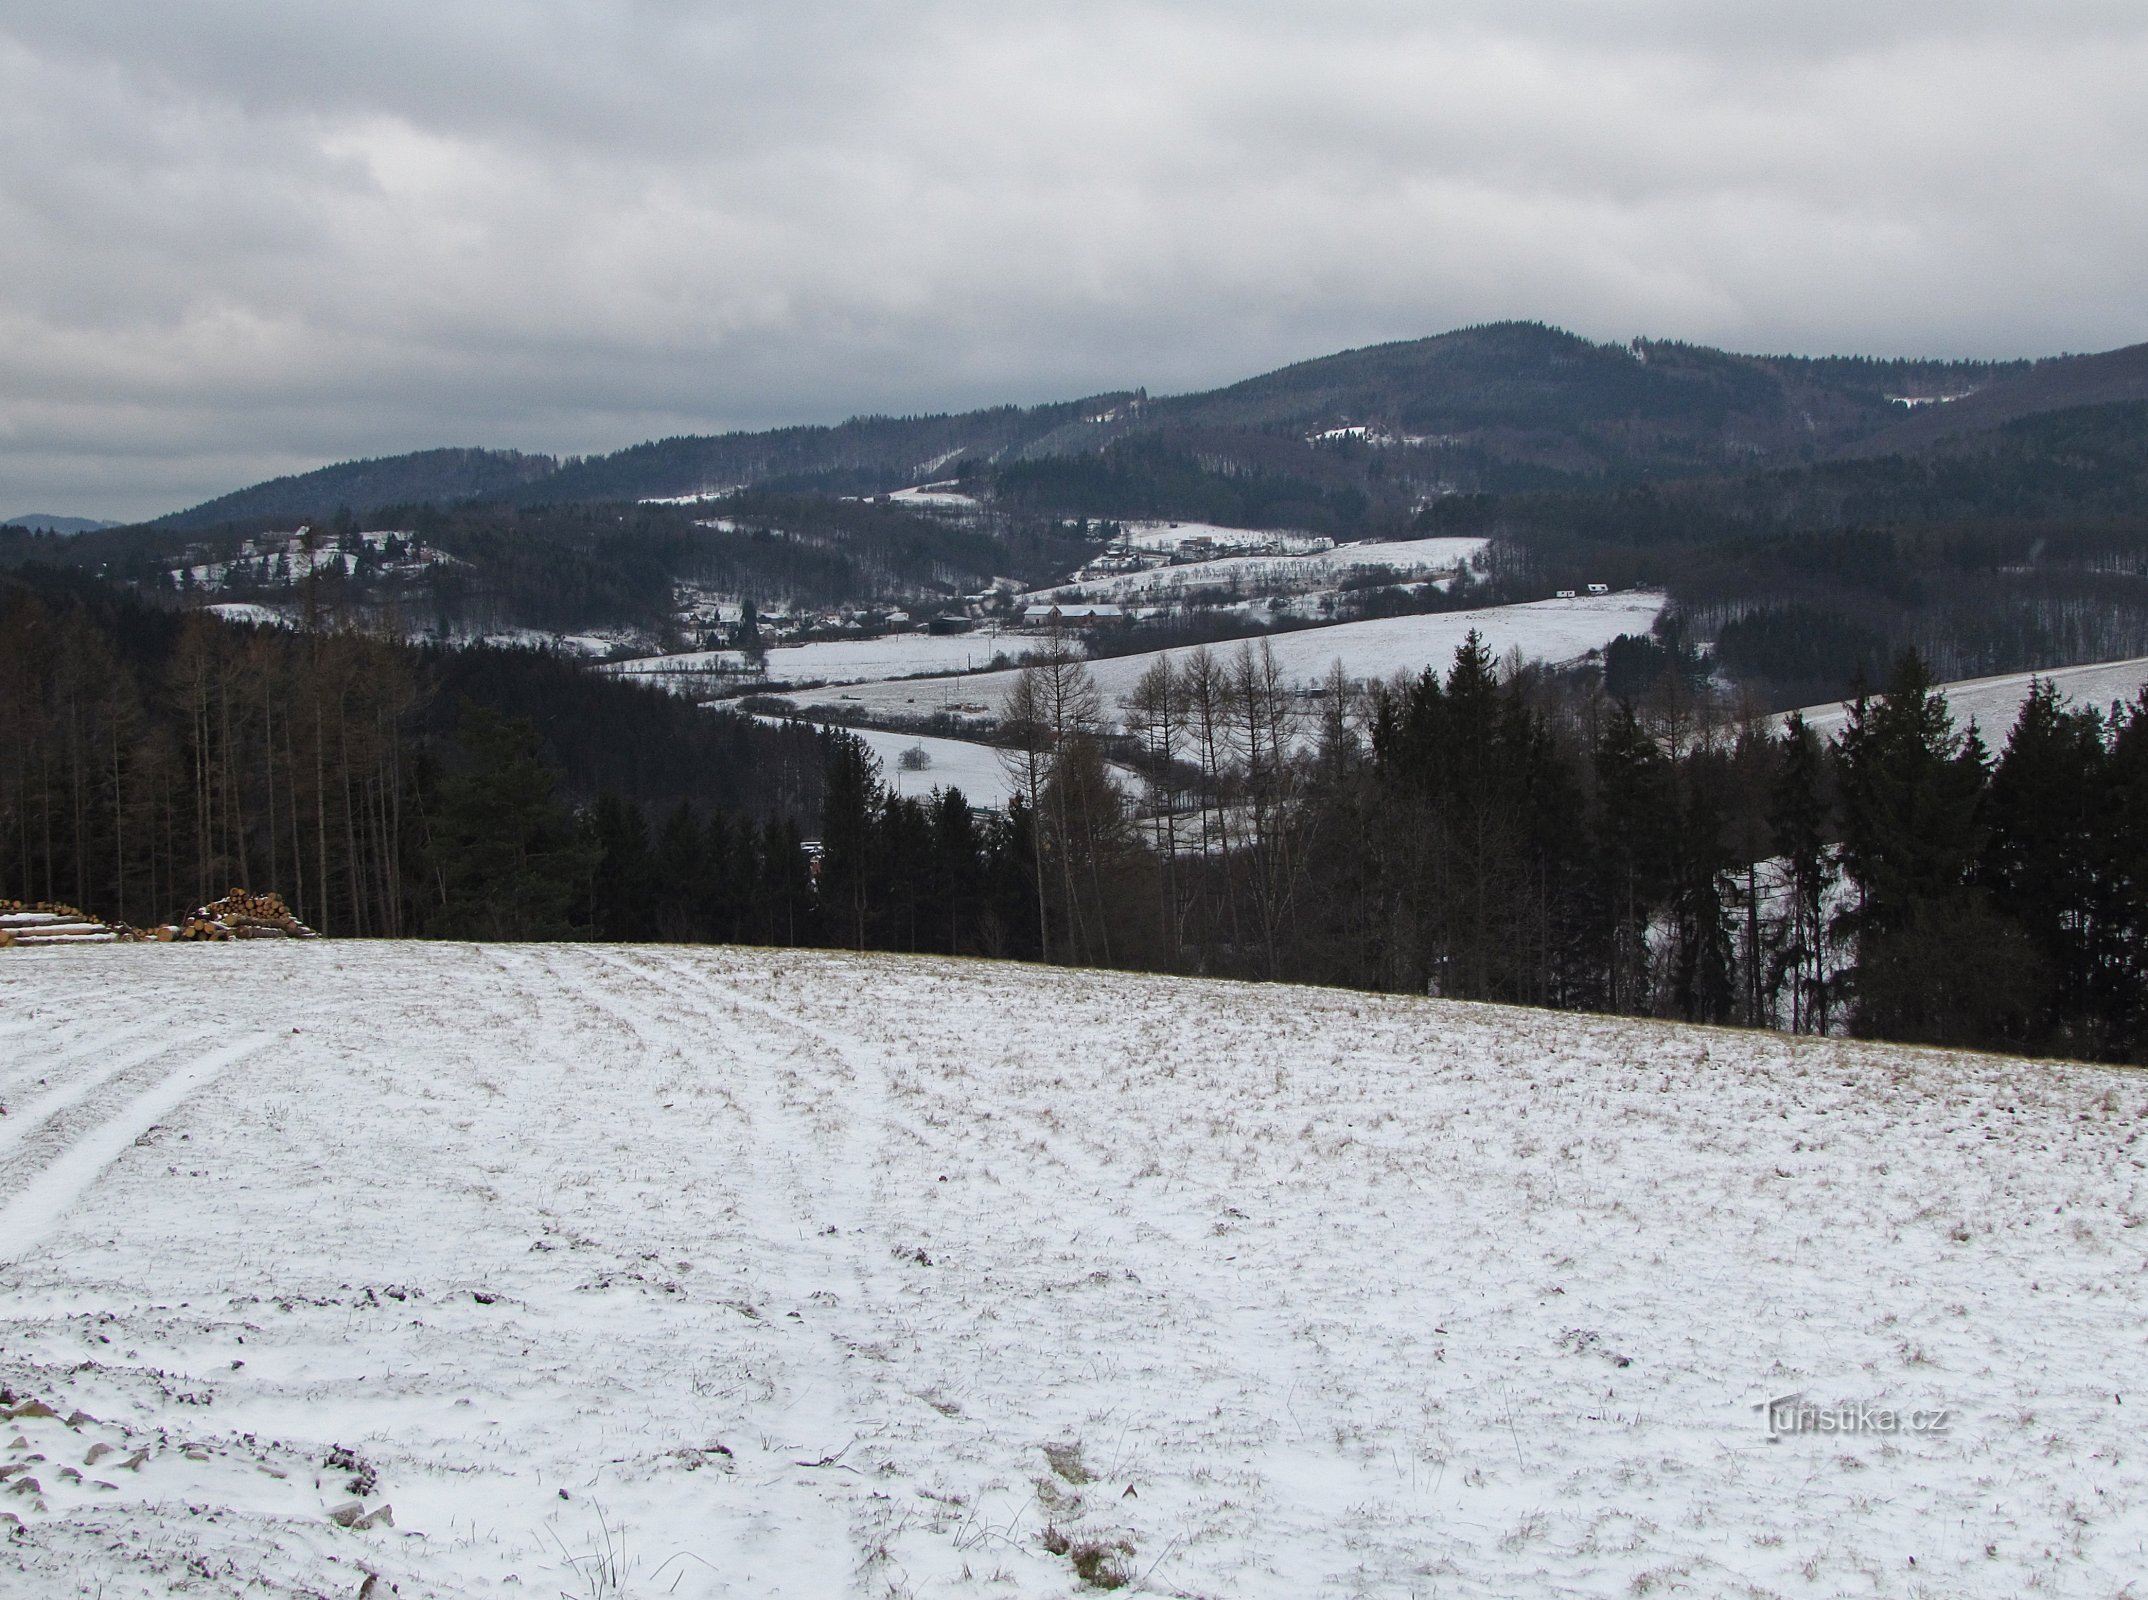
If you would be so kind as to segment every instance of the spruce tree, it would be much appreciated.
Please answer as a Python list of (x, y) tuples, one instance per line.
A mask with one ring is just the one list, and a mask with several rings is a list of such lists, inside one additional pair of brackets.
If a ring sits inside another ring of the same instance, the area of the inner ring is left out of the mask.
[(652, 857), (655, 881), (651, 893), (654, 936), (672, 942), (696, 941), (708, 938), (707, 908), (710, 895), (707, 835), (688, 802), (682, 799), (675, 805), (658, 832)]
[(821, 847), (817, 894), (828, 938), (845, 948), (867, 949), (876, 827), (882, 796), (878, 762), (866, 745), (854, 735), (837, 729), (826, 734), (821, 811)]
[(1788, 903), (1779, 961), (1790, 988), (1790, 1025), (1793, 1031), (1827, 1032), (1829, 1018), (1828, 940), (1824, 917), (1826, 892), (1831, 875), (1828, 846), (1829, 810), (1823, 786), (1825, 758), (1819, 740), (1799, 714), (1792, 713), (1778, 742), (1778, 770), (1768, 814), (1773, 851), (1782, 859)]
[(2103, 1053), (2105, 1029), (2098, 1002), (2119, 935), (2114, 885), (2105, 871), (2107, 829), (2117, 820), (2109, 811), (2108, 759), (2101, 716), (2095, 710), (2068, 711), (2048, 680), (2033, 684), (1992, 777), (1984, 816), (1988, 829), (1981, 870), (1995, 909), (2019, 923), (2041, 955), (2039, 997), (2025, 1043), (2091, 1057)]
[(1671, 998), (1677, 1013), (1688, 1020), (1721, 1023), (1731, 1019), (1735, 996), (1733, 943), (1722, 885), (1724, 874), (1735, 864), (1725, 844), (1725, 790), (1728, 784), (1727, 764), (1717, 755), (1699, 752), (1685, 762), (1686, 797), (1678, 812), (1672, 904), (1675, 937)]
[(2136, 1063), (2148, 1062), (2148, 688), (2132, 704), (2115, 712), (2107, 771), (2106, 825), (2099, 869), (2112, 894), (2111, 962), (2099, 1001), (2112, 1057)]
[(650, 852), (647, 827), (640, 810), (607, 791), (588, 814), (587, 841), (595, 853), (590, 910), (594, 931), (599, 939), (618, 941), (642, 941), (656, 936), (656, 924), (653, 903), (658, 880)]
[(427, 921), (427, 932), (437, 937), (489, 939), (563, 939), (572, 933), (575, 906), (584, 900), (597, 856), (556, 796), (557, 775), (543, 760), (534, 726), (523, 719), (506, 720), (484, 706), (468, 705), (459, 732), (467, 764), (442, 782), (428, 821), (425, 853), (439, 886), (440, 901)]
[(1921, 660), (1912, 650), (1901, 658), (1883, 698), (1857, 701), (1838, 747), (1845, 869), (1857, 892), (1857, 902), (1839, 920), (1855, 942), (1855, 1025), (1862, 1034), (1935, 1043), (1997, 1045), (2017, 1035), (2028, 1007), (2028, 969), (2034, 957), (2013, 927), (1998, 917), (1973, 881), (1983, 844), (1979, 813), (1987, 780), (1987, 754), (1974, 729), (1960, 733)]
[(1596, 801), (1594, 865), (1597, 942), (1605, 1008), (1613, 1011), (1644, 1012), (1650, 1008), (1653, 994), (1648, 930), (1669, 895), (1673, 879), (1677, 808), (1670, 766), (1655, 742), (1641, 726), (1631, 705), (1621, 702), (1607, 718), (1593, 754)]

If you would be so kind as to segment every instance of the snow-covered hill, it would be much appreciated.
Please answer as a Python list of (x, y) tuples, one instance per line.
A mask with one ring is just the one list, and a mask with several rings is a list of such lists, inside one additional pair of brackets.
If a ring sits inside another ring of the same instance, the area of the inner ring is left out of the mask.
[(1070, 581), (1026, 595), (1030, 601), (1078, 600), (1136, 605), (1170, 604), (1204, 591), (1230, 590), (1248, 597), (1264, 598), (1297, 595), (1333, 588), (1346, 580), (1377, 572), (1396, 582), (1417, 580), (1436, 575), (1445, 579), (1481, 554), (1489, 541), (1479, 538), (1444, 537), (1401, 541), (1355, 543), (1303, 555), (1230, 556)]
[[(969, 633), (946, 636), (909, 632), (855, 640), (829, 640), (768, 648), (760, 675), (772, 681), (841, 684), (932, 673), (954, 673), (986, 669), (998, 656), (1014, 657), (1038, 644), (1036, 637), (984, 627)], [(729, 672), (738, 683), (752, 679), (744, 654), (736, 650), (709, 650), (640, 657), (612, 664), (605, 670), (662, 683), (687, 684)]]
[[(1647, 635), (1665, 602), (1661, 593), (1633, 591), (1459, 611), (1408, 615), (1277, 633), (1268, 639), (1285, 676), (1298, 686), (1317, 687), (1336, 661), (1352, 679), (1384, 679), (1398, 672), (1414, 674), (1429, 666), (1444, 674), (1458, 645), (1475, 629), (1497, 656), (1518, 649), (1525, 658), (1561, 662), (1576, 659), (1626, 633)], [(838, 690), (802, 691), (789, 697), (801, 708), (822, 704), (881, 717), (924, 717), (944, 710), (959, 715), (996, 716), (1017, 673), (1012, 669), (959, 676), (851, 683)], [(1090, 669), (1109, 706), (1116, 707), (1161, 655), (1183, 659), (1191, 650), (1179, 647), (1095, 661)], [(1227, 659), (1239, 646), (1227, 642), (1210, 648)]]
[[(1994, 750), (2002, 747), (2034, 680), (2040, 679), (2052, 682), (2071, 703), (2107, 709), (2112, 702), (2132, 702), (2148, 687), (2148, 656), (2048, 670), (1950, 682), (1940, 686), (1958, 727), (1976, 720), (1986, 744)], [(1849, 719), (1847, 705), (1833, 702), (1803, 709), (1804, 720), (1820, 734), (1837, 735)]]
[[(324, 944), (33, 951), (0, 956), (0, 1377), (19, 1412), (2, 1424), (0, 1590), (11, 1596), (218, 1594), (428, 1595), (1070, 1595), (1089, 1573), (1177, 1595), (2120, 1595), (2148, 1569), (2148, 1463), (2135, 1440), (2148, 1292), (2139, 1074), (1328, 992), (926, 960), (715, 950)], [(1770, 1435), (1757, 1403), (1796, 1393), (1819, 1415), (1901, 1430)]]

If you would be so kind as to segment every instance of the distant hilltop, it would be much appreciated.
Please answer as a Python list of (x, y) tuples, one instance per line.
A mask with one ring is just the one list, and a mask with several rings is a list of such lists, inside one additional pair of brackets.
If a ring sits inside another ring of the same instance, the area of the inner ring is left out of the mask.
[(0, 519), (0, 526), (12, 526), (49, 534), (70, 535), (100, 531), (122, 525), (117, 523), (98, 519), (43, 513), (31, 513)]
[[(1392, 502), (1403, 520), (1425, 497), (1629, 483), (1926, 449), (1942, 437), (1990, 429), (2020, 416), (2084, 405), (2148, 399), (2148, 345), (2096, 355), (2002, 362), (1747, 355), (1665, 340), (1603, 345), (1541, 323), (1505, 322), (1320, 356), (1204, 393), (1154, 397), (1143, 387), (1047, 403), (654, 440), (604, 455), (565, 458), (492, 449), (446, 448), (337, 464), (250, 486), (157, 520), (183, 530), (483, 501), (527, 506), (697, 500), (748, 487), (869, 496), (989, 474), (1002, 501), (1081, 503), (1091, 515), (1154, 514), (1134, 490), (1160, 474), (1207, 473), (1235, 503), (1251, 483), (1294, 477), (1313, 492)], [(1220, 508), (1214, 495), (1173, 509), (1210, 520), (1305, 522), (1304, 507)]]

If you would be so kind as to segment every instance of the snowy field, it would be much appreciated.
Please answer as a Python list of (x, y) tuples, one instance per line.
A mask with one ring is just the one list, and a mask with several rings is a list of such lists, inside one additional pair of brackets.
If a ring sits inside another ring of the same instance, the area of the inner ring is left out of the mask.
[[(883, 782), (900, 795), (921, 799), (937, 789), (959, 789), (971, 805), (1001, 810), (1017, 789), (998, 748), (970, 740), (896, 733), (869, 728), (847, 728), (881, 761)], [(1107, 769), (1124, 792), (1135, 796), (1143, 789), (1140, 777), (1130, 769), (1113, 763)], [(921, 747), (930, 764), (922, 770), (906, 770), (900, 764), (904, 752)], [(763, 721), (776, 722), (782, 719), (763, 717)]]
[[(2069, 701), (2107, 710), (2113, 701), (2130, 702), (2148, 685), (2148, 657), (2118, 661), (1952, 682), (1941, 686), (1958, 727), (1976, 720), (1987, 745), (1997, 752), (2013, 726), (2034, 678), (2052, 681)], [(1838, 735), (1849, 719), (1847, 705), (1833, 702), (1803, 709), (1806, 723), (1824, 736)]]
[(893, 491), (886, 498), (891, 502), (901, 506), (961, 511), (975, 511), (980, 506), (975, 497), (961, 492), (954, 487), (955, 479)]
[[(1477, 629), (1497, 656), (1518, 648), (1525, 658), (1562, 662), (1581, 657), (1624, 633), (1647, 634), (1664, 602), (1661, 594), (1638, 591), (1473, 610), (1386, 618), (1275, 634), (1269, 640), (1287, 678), (1304, 686), (1318, 686), (1338, 659), (1352, 679), (1384, 679), (1398, 672), (1414, 674), (1429, 665), (1444, 673), (1469, 630)], [(860, 682), (847, 685), (839, 695), (804, 692), (790, 697), (801, 706), (840, 704), (880, 716), (924, 715), (981, 703), (996, 714), (1016, 673), (1008, 671), (902, 682)], [(1109, 705), (1116, 706), (1157, 658), (1165, 653), (1183, 659), (1191, 650), (1178, 648), (1096, 661), (1090, 668)], [(1239, 648), (1232, 642), (1209, 647), (1226, 659)]]
[[(20, 1411), (1, 1426), (0, 1591), (12, 1596), (284, 1595), (381, 1596), (1070, 1596), (1116, 1569), (1136, 1592), (1190, 1596), (2124, 1596), (2148, 1573), (2148, 1458), (2136, 1443), (2148, 1297), (2140, 1074), (1349, 994), (927, 960), (716, 950), (330, 944), (17, 950), (0, 962), (0, 1377)], [(1768, 1435), (1757, 1404), (1789, 1394), (1875, 1431)], [(1944, 1413), (1944, 1430), (1882, 1432), (1876, 1409)]]
[(203, 609), (227, 621), (239, 624), (281, 627), (296, 627), (296, 620), (282, 611), (262, 604), (246, 602), (223, 602), (207, 605)]
[[(1032, 634), (1004, 634), (983, 628), (968, 634), (937, 636), (916, 632), (867, 639), (822, 641), (768, 649), (765, 676), (774, 681), (842, 684), (916, 674), (965, 672), (986, 669), (998, 653), (1013, 657), (1039, 644)], [(616, 664), (606, 669), (630, 676), (695, 677), (722, 670), (743, 674), (745, 659), (741, 651), (721, 650), (650, 656)]]
[[(972, 742), (954, 739), (893, 734), (871, 729), (851, 729), (881, 762), (883, 780), (899, 794), (920, 798), (936, 789), (958, 788), (972, 804), (1000, 808), (1015, 790), (996, 748)], [(922, 770), (906, 770), (900, 763), (904, 752), (922, 748), (930, 764)]]
[(1344, 545), (1325, 552), (1292, 556), (1244, 556), (1220, 558), (1073, 582), (1033, 592), (1027, 600), (1075, 599), (1120, 604), (1163, 604), (1183, 599), (1190, 592), (1231, 587), (1248, 596), (1291, 595), (1335, 587), (1350, 577), (1377, 568), (1389, 568), (1399, 581), (1450, 575), (1484, 549), (1487, 539), (1450, 537)]
[[(893, 733), (867, 728), (845, 729), (861, 740), (881, 763), (883, 781), (898, 794), (921, 798), (936, 789), (959, 789), (970, 804), (1000, 809), (1015, 790), (997, 748), (967, 740)], [(903, 753), (921, 747), (930, 764), (922, 770), (905, 770), (900, 763)], [(761, 718), (771, 723), (781, 719)]]
[(1320, 536), (1301, 531), (1239, 528), (1195, 522), (1148, 520), (1121, 523), (1121, 536), (1125, 542), (1138, 548), (1172, 551), (1185, 539), (1207, 538), (1220, 545), (1262, 542), (1288, 554), (1308, 553), (1328, 542)]

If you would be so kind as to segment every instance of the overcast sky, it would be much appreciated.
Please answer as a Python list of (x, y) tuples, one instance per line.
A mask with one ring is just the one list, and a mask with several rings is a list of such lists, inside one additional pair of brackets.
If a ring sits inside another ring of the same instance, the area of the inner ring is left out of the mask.
[(1062, 398), (1111, 387), (1199, 388), (1335, 349), (1516, 316), (1609, 340), (1642, 334), (1762, 350), (2004, 356), (2106, 348), (2148, 339), (2148, 11), (2140, 0), (1483, 0), (1350, 3), (797, 0), (10, 0), (0, 15), (0, 511), (140, 517), (323, 462), (450, 443), (587, 453), (669, 433)]

